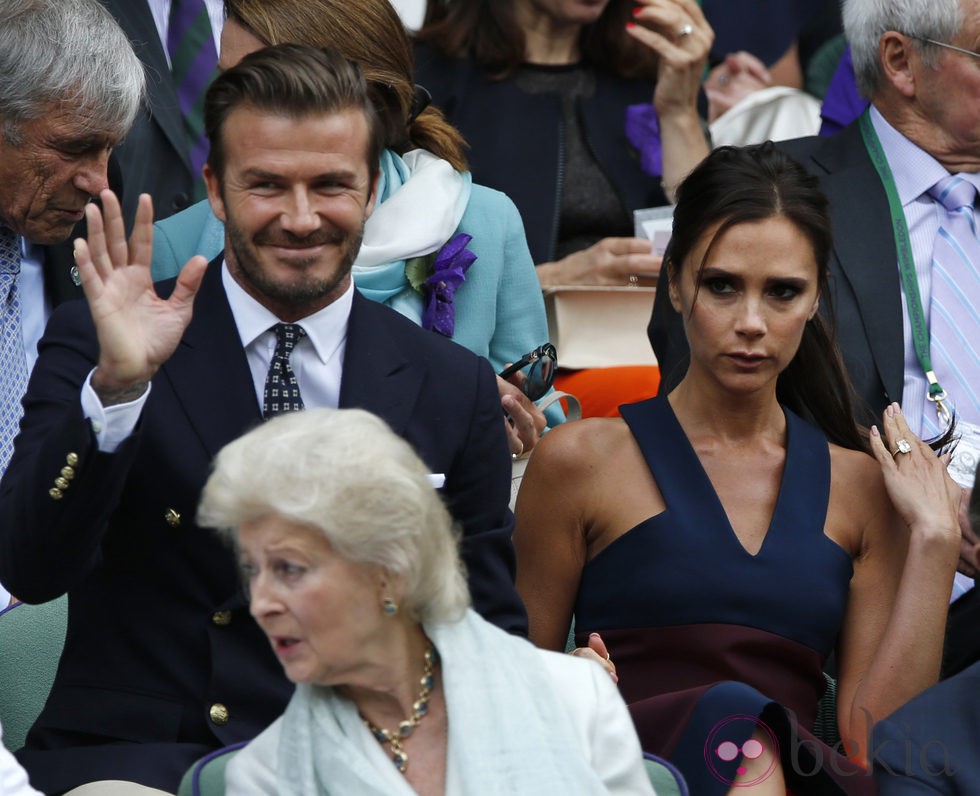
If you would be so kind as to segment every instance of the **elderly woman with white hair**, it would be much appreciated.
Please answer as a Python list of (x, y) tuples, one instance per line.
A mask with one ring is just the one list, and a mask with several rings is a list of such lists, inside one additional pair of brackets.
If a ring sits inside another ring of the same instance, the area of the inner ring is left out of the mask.
[(200, 524), (223, 529), (239, 554), (253, 614), (297, 689), (284, 714), (232, 760), (227, 773), (228, 793), (354, 794), (652, 794), (635, 732), (623, 702), (605, 669), (591, 661), (541, 650), (488, 624), (472, 611), (449, 514), (413, 449), (376, 417), (361, 410), (316, 409), (280, 416), (223, 448), (201, 498)]

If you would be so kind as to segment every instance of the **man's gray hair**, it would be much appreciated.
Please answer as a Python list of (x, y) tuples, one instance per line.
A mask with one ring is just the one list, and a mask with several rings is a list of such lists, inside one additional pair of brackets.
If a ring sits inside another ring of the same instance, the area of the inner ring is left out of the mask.
[(0, 135), (15, 145), (21, 142), (19, 125), (51, 112), (52, 107), (64, 105), (88, 120), (94, 131), (111, 133), (121, 139), (131, 126), (143, 98), (145, 82), (144, 70), (127, 37), (109, 12), (96, 0), (1, 0), (0, 5)]
[(401, 607), (421, 622), (449, 622), (461, 618), (470, 601), (449, 513), (428, 478), (428, 469), (409, 445), (376, 416), (363, 410), (318, 408), (289, 413), (270, 420), (222, 448), (215, 460), (214, 469), (204, 488), (198, 514), (198, 525), (215, 528), (235, 546), (240, 525), (272, 514), (319, 529), (337, 553), (354, 564), (378, 565), (404, 584)]
[(940, 49), (923, 41), (929, 39), (945, 43), (952, 40), (964, 22), (958, 0), (843, 0), (842, 11), (844, 31), (851, 48), (858, 89), (865, 97), (873, 98), (882, 87), (885, 78), (878, 51), (880, 37), (887, 31), (897, 31), (914, 39), (925, 65), (932, 68), (937, 67)]

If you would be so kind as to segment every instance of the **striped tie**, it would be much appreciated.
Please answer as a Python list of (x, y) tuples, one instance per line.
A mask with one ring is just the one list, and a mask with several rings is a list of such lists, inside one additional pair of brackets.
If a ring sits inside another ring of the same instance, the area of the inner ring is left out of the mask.
[[(974, 204), (977, 192), (973, 184), (958, 174), (943, 179), (929, 190), (930, 196), (942, 205), (940, 228), (935, 239), (932, 264), (932, 290), (929, 324), (930, 328), (932, 363), (940, 385), (946, 390), (959, 417), (970, 423), (980, 423), (980, 264), (980, 243), (977, 238), (974, 214)], [(941, 430), (936, 413), (930, 403), (925, 409), (923, 431), (926, 436), (938, 434)]]
[(17, 281), (20, 270), (20, 249), (18, 236), (10, 230), (0, 226), (0, 475), (4, 473), (13, 451), (13, 443), (19, 429), (19, 423), (22, 413), (21, 399), (26, 389), (28, 377), (28, 368), (22, 331), (20, 299)]
[(204, 0), (173, 0), (171, 7), (167, 40), (167, 46), (171, 59), (171, 70), (188, 137), (189, 157), (195, 177), (194, 199), (205, 199), (206, 193), (201, 171), (208, 155), (208, 142), (204, 132), (203, 111), (204, 99), (207, 88), (217, 73), (217, 54), (214, 44), (211, 26)]

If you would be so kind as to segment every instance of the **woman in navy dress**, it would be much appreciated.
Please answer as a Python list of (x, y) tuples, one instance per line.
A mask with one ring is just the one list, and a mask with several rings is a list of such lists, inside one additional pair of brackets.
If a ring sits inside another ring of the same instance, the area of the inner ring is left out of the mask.
[[(784, 154), (769, 145), (715, 150), (681, 185), (668, 255), (671, 303), (683, 315), (692, 358), (687, 375), (669, 395), (622, 407), (622, 418), (582, 420), (548, 434), (528, 466), (517, 505), (518, 587), (528, 606), (532, 641), (561, 650), (574, 614), (579, 653), (605, 659), (631, 709), (645, 750), (670, 758), (681, 768), (693, 793), (873, 793), (865, 770), (869, 728), (938, 678), (947, 606), (959, 550), (958, 493), (940, 457), (910, 432), (897, 404), (886, 409), (880, 426), (863, 432), (852, 421), (849, 384), (818, 304), (827, 300), (827, 264), (832, 245), (826, 203), (814, 179)], [(831, 651), (837, 651), (837, 723), (844, 742), (832, 751), (810, 735), (825, 682), (822, 669)]]

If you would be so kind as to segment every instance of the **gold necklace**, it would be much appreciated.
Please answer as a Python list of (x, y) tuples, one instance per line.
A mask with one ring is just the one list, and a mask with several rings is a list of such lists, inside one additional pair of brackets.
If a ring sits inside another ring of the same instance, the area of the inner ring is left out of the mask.
[(430, 641), (424, 656), (423, 674), (420, 680), (420, 689), (417, 700), (413, 704), (413, 711), (411, 716), (400, 723), (395, 731), (378, 727), (362, 717), (363, 722), (379, 742), (390, 746), (393, 761), (400, 772), (404, 774), (408, 766), (408, 757), (402, 746), (402, 742), (409, 737), (428, 711), (429, 696), (435, 683), (434, 669), (439, 659), (438, 653)]

